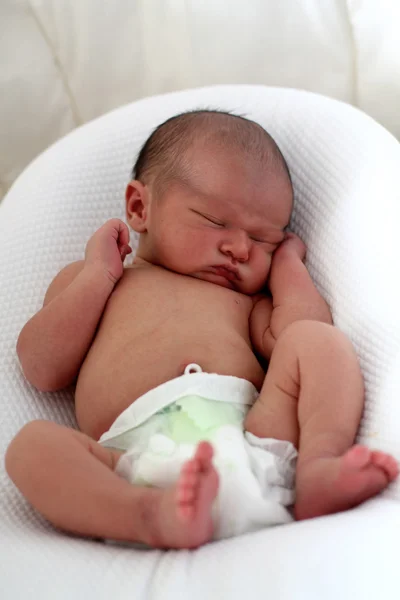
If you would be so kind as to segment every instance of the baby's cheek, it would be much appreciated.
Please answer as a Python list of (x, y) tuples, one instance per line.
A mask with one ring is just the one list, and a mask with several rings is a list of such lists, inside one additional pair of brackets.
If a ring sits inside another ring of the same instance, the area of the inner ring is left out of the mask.
[(173, 258), (174, 263), (181, 268), (175, 270), (183, 272), (191, 272), (194, 268), (197, 269), (201, 266), (204, 261), (204, 257), (207, 251), (207, 242), (202, 235), (200, 235), (195, 231), (189, 231), (177, 230), (171, 240), (170, 253)]
[(267, 272), (269, 272), (271, 266), (272, 260), (272, 253), (266, 251), (261, 247), (257, 247), (255, 250), (255, 260), (257, 264), (257, 270)]
[(212, 240), (210, 240), (206, 232), (199, 230), (193, 230), (188, 232), (187, 231), (185, 242), (182, 246), (183, 249), (184, 247), (189, 255), (190, 255), (192, 261), (203, 263), (205, 259), (206, 261), (209, 251), (209, 249), (212, 244)]
[(271, 268), (272, 258), (271, 254), (267, 254), (261, 250), (257, 256), (257, 260), (254, 266), (254, 276), (257, 283), (262, 288), (265, 284)]
[(266, 265), (267, 274), (269, 274), (270, 268), (271, 270), (272, 258), (272, 254), (268, 254), (267, 256)]

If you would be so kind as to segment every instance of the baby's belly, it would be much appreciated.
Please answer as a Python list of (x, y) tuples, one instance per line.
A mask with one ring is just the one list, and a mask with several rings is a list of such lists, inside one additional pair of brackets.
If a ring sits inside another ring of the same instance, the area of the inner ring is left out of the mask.
[(78, 379), (75, 396), (77, 421), (81, 430), (96, 439), (108, 430), (119, 414), (138, 398), (151, 389), (169, 380), (182, 375), (186, 366), (191, 363), (197, 363), (203, 371), (235, 376), (249, 380), (260, 390), (264, 377), (264, 372), (248, 343), (239, 336), (216, 336), (212, 339), (199, 339), (199, 336), (178, 340), (171, 335), (168, 339), (159, 340), (152, 336), (146, 340), (141, 339), (140, 344), (130, 343), (121, 344), (116, 350), (93, 346), (82, 368)]

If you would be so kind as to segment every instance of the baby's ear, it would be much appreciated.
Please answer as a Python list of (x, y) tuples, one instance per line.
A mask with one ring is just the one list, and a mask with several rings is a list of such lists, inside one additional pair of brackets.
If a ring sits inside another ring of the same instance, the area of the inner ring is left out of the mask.
[(149, 189), (138, 180), (133, 180), (128, 183), (125, 194), (126, 204), (126, 215), (127, 221), (133, 230), (139, 233), (143, 233), (147, 231), (148, 201)]

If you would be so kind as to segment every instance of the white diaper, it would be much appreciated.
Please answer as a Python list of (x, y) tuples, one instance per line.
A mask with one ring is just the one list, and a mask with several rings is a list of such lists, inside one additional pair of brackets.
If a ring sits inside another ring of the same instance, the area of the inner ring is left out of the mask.
[(201, 372), (199, 365), (189, 365), (182, 376), (162, 384), (139, 398), (118, 417), (108, 432), (102, 435), (99, 442), (104, 446), (127, 451), (117, 463), (116, 472), (133, 484), (160, 487), (169, 487), (175, 483), (184, 462), (193, 456), (199, 440), (209, 440), (212, 444), (215, 452), (213, 461), (220, 478), (219, 492), (213, 506), (213, 517), (215, 525), (214, 539), (226, 538), (270, 526), (293, 521), (288, 509), (294, 502), (294, 479), (297, 451), (290, 442), (259, 438), (243, 430), (243, 422), (248, 411), (259, 395), (252, 383), (239, 378)]

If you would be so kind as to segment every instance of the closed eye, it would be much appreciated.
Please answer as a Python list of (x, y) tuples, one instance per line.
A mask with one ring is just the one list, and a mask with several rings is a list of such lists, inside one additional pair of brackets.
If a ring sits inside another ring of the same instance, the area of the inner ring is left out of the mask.
[(273, 251), (277, 248), (279, 244), (271, 242), (265, 239), (256, 237), (254, 236), (250, 236), (250, 238), (251, 240), (256, 242), (257, 243), (269, 245), (271, 247), (271, 251)]
[(211, 216), (201, 213), (197, 211), (192, 211), (195, 212), (199, 215), (205, 219), (209, 222), (213, 223), (215, 225), (220, 227), (224, 227), (225, 226), (224, 223), (218, 220)]
[(220, 227), (224, 227), (224, 223), (217, 221), (211, 218), (205, 216), (205, 217), (207, 220), (215, 225), (219, 226)]

